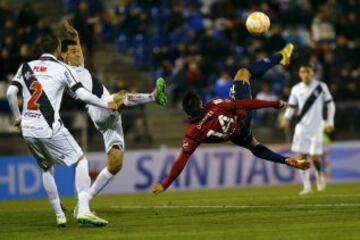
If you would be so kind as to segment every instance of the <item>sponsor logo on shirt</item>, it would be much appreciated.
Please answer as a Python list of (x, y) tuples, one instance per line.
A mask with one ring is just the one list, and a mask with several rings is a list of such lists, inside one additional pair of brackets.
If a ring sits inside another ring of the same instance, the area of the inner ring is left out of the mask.
[(39, 72), (43, 73), (47, 71), (47, 67), (45, 66), (34, 66), (33, 69), (34, 72)]

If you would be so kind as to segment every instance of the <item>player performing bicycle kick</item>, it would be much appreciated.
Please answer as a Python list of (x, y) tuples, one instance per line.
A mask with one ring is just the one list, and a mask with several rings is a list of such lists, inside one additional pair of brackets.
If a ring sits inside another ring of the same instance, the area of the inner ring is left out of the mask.
[(272, 107), (280, 109), (288, 106), (287, 102), (279, 101), (252, 100), (250, 81), (252, 79), (258, 78), (271, 68), (279, 64), (286, 66), (290, 63), (290, 59), (294, 48), (293, 44), (288, 44), (280, 52), (258, 62), (253, 63), (246, 68), (240, 68), (235, 76), (233, 85), (230, 94), (231, 98), (224, 99), (218, 98), (211, 100), (204, 106), (200, 98), (196, 94), (191, 92), (187, 93), (183, 99), (182, 105), (185, 112), (189, 117), (189, 123), (186, 127), (182, 150), (167, 176), (161, 183), (157, 183), (152, 186), (152, 192), (156, 194), (165, 191), (180, 174), (184, 168), (191, 155), (201, 143), (218, 143), (230, 141), (237, 145), (249, 149), (256, 157), (277, 163), (284, 164), (300, 169), (309, 169), (310, 163), (305, 160), (299, 160), (292, 157), (286, 157), (272, 151), (256, 140), (252, 133), (251, 122), (252, 117), (251, 110), (261, 108)]

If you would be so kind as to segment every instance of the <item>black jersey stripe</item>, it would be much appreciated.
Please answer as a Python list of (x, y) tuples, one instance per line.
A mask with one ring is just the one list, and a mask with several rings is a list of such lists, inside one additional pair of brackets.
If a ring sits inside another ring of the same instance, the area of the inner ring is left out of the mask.
[(90, 72), (90, 73), (92, 80), (92, 93), (99, 98), (101, 98), (104, 92), (104, 88), (102, 83), (100, 81), (94, 74)]
[(77, 90), (82, 87), (84, 86), (79, 82), (77, 83), (71, 87), (71, 91), (75, 93), (76, 91)]
[(325, 101), (325, 104), (330, 104), (328, 103), (333, 102), (333, 99), (328, 99), (330, 100)]
[(16, 81), (13, 81), (9, 84), (15, 86), (19, 89), (20, 93), (22, 90), (22, 86), (20, 82)]
[(300, 112), (298, 116), (297, 117), (297, 122), (300, 122), (304, 116), (309, 110), (313, 105), (318, 97), (323, 93), (323, 90), (321, 84), (319, 84), (313, 91), (310, 95), (306, 100), (303, 107)]
[[(44, 91), (42, 91), (42, 92), (37, 102), (38, 102), (39, 106), (39, 109), (41, 113), (44, 117), (51, 129), (55, 119), (55, 112), (53, 108), (49, 99)], [(34, 75), (32, 70), (28, 63), (23, 64), (22, 73), (23, 79), (25, 83), (25, 84), (31, 95), (36, 91), (30, 88), (33, 82), (38, 81)]]

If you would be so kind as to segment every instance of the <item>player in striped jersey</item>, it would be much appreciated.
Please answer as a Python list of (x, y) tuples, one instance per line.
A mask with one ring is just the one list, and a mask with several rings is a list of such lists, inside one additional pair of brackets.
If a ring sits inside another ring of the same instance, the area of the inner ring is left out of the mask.
[[(92, 74), (84, 67), (84, 59), (78, 34), (76, 30), (65, 20), (64, 26), (66, 30), (73, 39), (64, 39), (62, 42), (62, 59), (75, 70), (81, 82), (86, 89), (102, 99), (114, 99), (120, 107), (125, 106), (133, 106), (146, 103), (155, 102), (161, 105), (165, 105), (167, 101), (165, 90), (165, 81), (160, 77), (156, 82), (156, 87), (152, 93), (128, 93), (124, 91), (111, 95), (105, 86)], [(122, 165), (125, 146), (122, 126), (121, 115), (119, 112), (114, 112), (89, 105), (87, 107), (89, 115), (98, 130), (103, 136), (106, 152), (108, 157), (107, 161), (107, 165), (100, 173), (91, 187), (88, 192), (88, 199), (91, 199), (102, 190), (121, 169)]]
[[(292, 87), (289, 99), (290, 108), (287, 109), (281, 123), (281, 128), (289, 128), (289, 119), (297, 112), (297, 122), (293, 139), (292, 150), (300, 155), (304, 159), (310, 158), (314, 164), (316, 170), (315, 172), (317, 187), (317, 191), (324, 191), (326, 184), (323, 174), (323, 170), (321, 164), (321, 156), (323, 153), (323, 144), (322, 140), (324, 129), (322, 125), (323, 119), (323, 109), (326, 104), (328, 111), (327, 110), (325, 132), (329, 133), (334, 130), (335, 105), (333, 101), (333, 98), (326, 84), (314, 78), (314, 72), (312, 66), (307, 64), (302, 64), (299, 69), (299, 76), (302, 81)], [(298, 194), (303, 195), (311, 193), (310, 170), (302, 170), (300, 172), (303, 183), (303, 190)]]
[[(48, 195), (49, 200), (55, 211), (57, 220), (57, 224), (60, 228), (66, 226), (66, 218), (61, 206), (54, 175), (53, 165), (57, 164), (69, 166), (76, 163), (75, 178), (75, 184), (78, 195), (79, 203), (79, 213), (77, 217), (78, 222), (83, 223), (88, 223), (99, 226), (107, 225), (106, 221), (94, 215), (89, 208), (85, 193), (90, 186), (90, 179), (88, 169), (88, 163), (83, 151), (64, 125), (60, 118), (59, 111), (64, 90), (69, 87), (75, 94), (78, 98), (87, 103), (105, 109), (117, 110), (118, 106), (113, 100), (106, 100), (98, 98), (82, 87), (74, 70), (67, 65), (57, 59), (60, 55), (61, 46), (58, 37), (50, 35), (42, 38), (40, 42), (40, 47), (43, 54), (39, 59), (23, 64), (19, 69), (7, 91), (7, 97), (12, 111), (15, 118), (15, 126), (21, 129), (22, 134), (26, 142), (42, 170), (42, 174), (44, 187)], [(17, 92), (21, 92), (23, 99), (22, 113), (20, 113), (17, 101)]]

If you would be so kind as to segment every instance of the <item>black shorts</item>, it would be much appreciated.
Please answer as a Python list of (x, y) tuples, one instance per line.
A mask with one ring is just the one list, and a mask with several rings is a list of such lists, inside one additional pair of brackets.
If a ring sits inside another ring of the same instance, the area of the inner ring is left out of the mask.
[[(244, 125), (241, 129), (239, 134), (234, 134), (231, 140), (234, 144), (241, 146), (246, 146), (250, 144), (253, 138), (252, 127), (251, 128), (252, 116), (252, 110), (247, 110), (247, 114), (245, 120)], [(234, 99), (252, 99), (252, 93), (250, 84), (247, 84), (242, 81), (234, 81), (234, 83), (230, 91), (230, 97)]]

